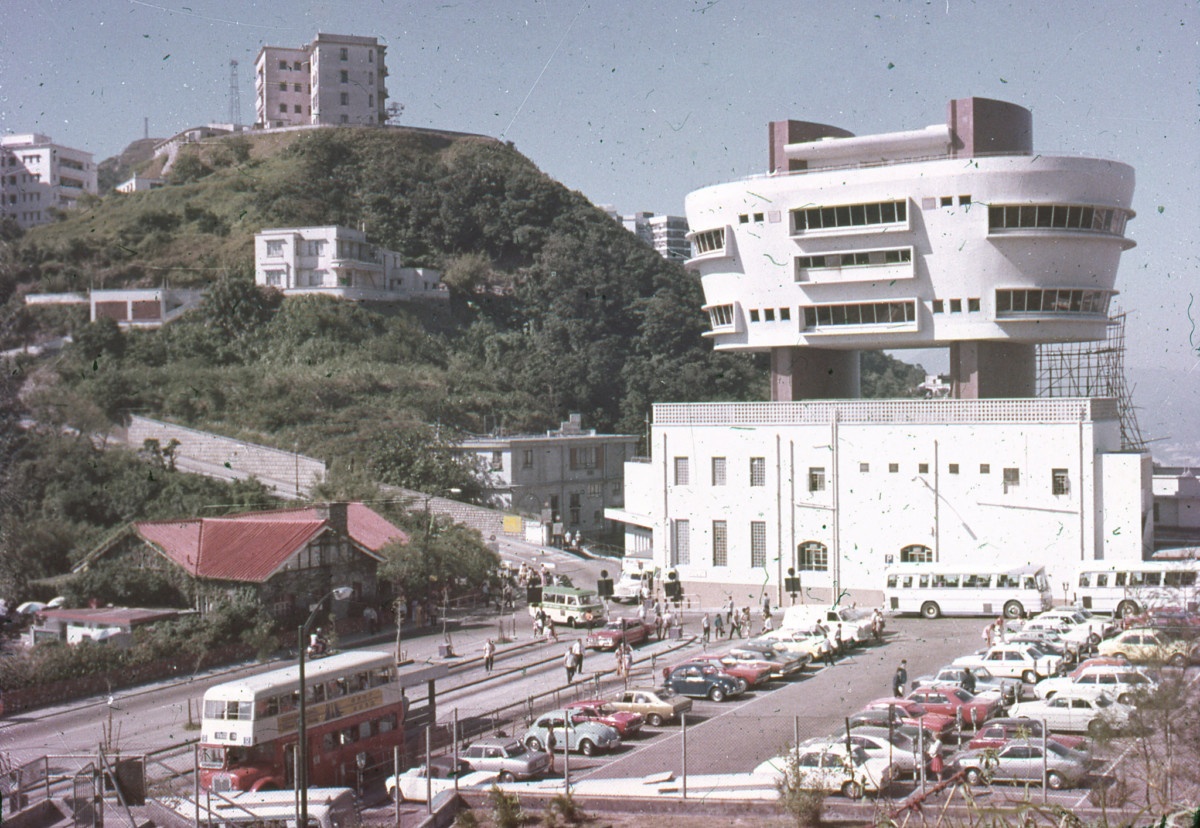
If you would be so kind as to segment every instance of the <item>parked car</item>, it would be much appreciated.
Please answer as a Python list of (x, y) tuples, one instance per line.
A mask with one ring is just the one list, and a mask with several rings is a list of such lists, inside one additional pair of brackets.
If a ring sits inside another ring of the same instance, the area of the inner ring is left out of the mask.
[(607, 651), (615, 650), (621, 643), (626, 643), (633, 647), (649, 639), (654, 629), (652, 625), (643, 622), (636, 618), (616, 618), (609, 621), (604, 627), (589, 633), (586, 639), (586, 646), (592, 649)]
[(907, 698), (918, 703), (928, 711), (951, 717), (965, 725), (975, 726), (998, 714), (1002, 707), (999, 698), (995, 693), (979, 697), (960, 687), (939, 686), (922, 688), (911, 692)]
[(801, 629), (787, 628), (771, 631), (749, 641), (750, 644), (758, 647), (768, 646), (778, 651), (787, 653), (795, 657), (807, 658), (810, 662), (816, 659), (822, 644), (829, 639), (825, 635), (816, 633), (809, 629)]
[(696, 698), (706, 698), (712, 701), (719, 702), (739, 696), (744, 690), (738, 680), (710, 665), (685, 664), (670, 671), (664, 683), (666, 687), (679, 694)]
[[(1044, 728), (1040, 719), (1005, 717), (991, 720), (978, 730), (967, 745), (968, 749), (996, 748), (1016, 739), (1041, 740)], [(1067, 734), (1050, 734), (1046, 737), (1090, 760), (1091, 748), (1086, 738)]]
[(638, 734), (646, 718), (639, 713), (619, 709), (610, 702), (598, 699), (571, 702), (565, 705), (575, 722), (586, 721), (597, 722), (615, 728), (622, 740)]
[(1017, 701), (1021, 682), (1016, 679), (995, 677), (987, 668), (982, 666), (971, 668), (964, 667), (946, 666), (933, 675), (919, 677), (912, 682), (913, 689), (936, 686), (951, 686), (962, 687), (978, 696), (985, 694), (994, 694), (999, 698), (1001, 703), (1006, 705)]
[(911, 735), (900, 730), (874, 727), (851, 728), (849, 735), (835, 733), (830, 735), (826, 741), (836, 741), (847, 742), (864, 750), (869, 758), (885, 760), (890, 763), (894, 777), (919, 775), (921, 764), (928, 765), (929, 755), (921, 753), (917, 740)]
[[(843, 742), (831, 741), (798, 748), (797, 765), (803, 787), (832, 792), (839, 792), (848, 798), (858, 799), (866, 792), (877, 793), (891, 783), (892, 771), (886, 760), (871, 759), (863, 748), (855, 747), (848, 750)], [(756, 767), (752, 773), (777, 779), (787, 772), (790, 760), (788, 754), (767, 760)]]
[(665, 723), (678, 721), (681, 715), (691, 711), (693, 706), (693, 699), (682, 696), (664, 688), (631, 688), (623, 691), (611, 703), (614, 708), (642, 714), (649, 725), (659, 727)]
[(548, 743), (548, 736), (553, 731), (556, 750), (578, 752), (588, 757), (596, 753), (613, 750), (620, 745), (620, 736), (613, 727), (595, 722), (587, 721), (575, 722), (567, 710), (557, 710), (538, 717), (520, 739), (530, 750), (542, 751)]
[(1041, 741), (1018, 740), (1009, 742), (1001, 747), (962, 751), (951, 760), (951, 769), (962, 771), (970, 785), (980, 785), (988, 781), (1005, 782), (1040, 783), (1045, 775), (1046, 784), (1053, 789), (1079, 786), (1087, 774), (1087, 762), (1072, 751), (1053, 741), (1046, 741), (1044, 748)]
[(954, 717), (930, 712), (918, 703), (909, 699), (886, 697), (871, 702), (864, 706), (864, 710), (881, 710), (888, 713), (893, 722), (903, 724), (913, 724), (927, 728), (943, 742), (956, 726)]
[(1130, 708), (1113, 701), (1106, 694), (1095, 697), (1078, 694), (1074, 691), (1062, 690), (1051, 699), (1022, 702), (1010, 708), (1009, 715), (1015, 717), (1025, 717), (1044, 720), (1051, 731), (1086, 732), (1094, 735), (1108, 728), (1120, 732), (1128, 723)]
[(612, 600), (619, 603), (631, 603), (635, 604), (644, 596), (651, 596), (654, 592), (654, 582), (656, 569), (623, 570), (614, 589)]
[(795, 605), (788, 607), (785, 611), (781, 629), (811, 629), (818, 622), (828, 629), (831, 636), (838, 625), (842, 624), (843, 640), (847, 646), (852, 646), (872, 639), (871, 622), (872, 613), (868, 610), (839, 604), (822, 607), (810, 605)]
[(1133, 662), (1149, 662), (1169, 664), (1176, 667), (1185, 667), (1189, 659), (1189, 648), (1187, 642), (1179, 639), (1172, 638), (1162, 631), (1144, 627), (1129, 629), (1108, 640), (1104, 641), (1098, 646), (1097, 651), (1100, 655), (1122, 656)]
[(691, 657), (687, 663), (709, 664), (726, 673), (744, 681), (748, 688), (756, 687), (770, 680), (774, 671), (774, 665), (769, 662), (740, 660), (732, 657), (713, 654), (702, 654)]
[(398, 775), (389, 776), (384, 783), (388, 795), (401, 801), (425, 802), (430, 791), (436, 796), (444, 791), (454, 789), (456, 785), (460, 788), (479, 788), (491, 785), (498, 779), (499, 773), (490, 771), (474, 771), (469, 764), (460, 759), (456, 764), (452, 756), (434, 758), (430, 764), (431, 771), (427, 773), (425, 764), (412, 768)]
[(801, 674), (810, 659), (806, 656), (798, 656), (776, 650), (770, 646), (760, 647), (741, 644), (731, 649), (724, 657), (745, 662), (771, 665), (771, 678), (786, 678)]
[(1093, 666), (1086, 669), (1073, 671), (1066, 676), (1047, 678), (1038, 683), (1034, 689), (1038, 698), (1047, 699), (1053, 698), (1059, 691), (1068, 690), (1093, 695), (1106, 694), (1123, 704), (1134, 704), (1141, 695), (1154, 691), (1158, 684), (1135, 667), (1120, 665), (1106, 666)]
[(1029, 644), (1000, 644), (974, 654), (955, 659), (951, 666), (976, 668), (984, 667), (994, 676), (1020, 679), (1029, 684), (1035, 684), (1037, 680), (1057, 674), (1061, 669), (1063, 662), (1061, 657), (1046, 654), (1039, 649)]
[(474, 771), (485, 771), (497, 773), (500, 782), (532, 779), (542, 775), (549, 769), (550, 757), (544, 752), (530, 750), (522, 743), (515, 739), (498, 737), (481, 739), (473, 743), (461, 753), (461, 759)]

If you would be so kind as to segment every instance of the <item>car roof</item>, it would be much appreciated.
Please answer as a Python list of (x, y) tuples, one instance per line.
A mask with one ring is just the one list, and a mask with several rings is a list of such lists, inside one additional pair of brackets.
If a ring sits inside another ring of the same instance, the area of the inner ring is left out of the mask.
[(520, 747), (520, 742), (514, 738), (492, 737), (487, 737), (478, 739), (471, 743), (470, 747), (502, 747), (508, 749)]

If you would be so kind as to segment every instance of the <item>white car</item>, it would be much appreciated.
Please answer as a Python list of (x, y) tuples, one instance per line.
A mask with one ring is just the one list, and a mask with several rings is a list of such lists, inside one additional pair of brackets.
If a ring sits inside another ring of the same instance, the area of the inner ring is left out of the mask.
[(758, 637), (755, 641), (769, 644), (777, 651), (788, 653), (794, 656), (807, 656), (810, 662), (817, 661), (821, 644), (828, 640), (826, 636), (818, 634), (806, 629), (783, 628), (765, 633)]
[(871, 624), (871, 612), (864, 609), (839, 605), (830, 605), (823, 607), (804, 605), (794, 605), (786, 608), (781, 628), (787, 629), (810, 630), (819, 622), (828, 630), (831, 638), (838, 625), (842, 624), (842, 638), (845, 645), (854, 645), (872, 639)]
[(1035, 684), (1039, 679), (1058, 674), (1063, 664), (1062, 657), (1046, 654), (1029, 644), (1001, 644), (973, 655), (957, 658), (951, 665), (958, 667), (984, 667), (994, 676), (1013, 678), (1019, 678), (1026, 683)]
[(426, 802), (430, 788), (433, 798), (445, 791), (455, 789), (456, 783), (459, 789), (487, 787), (495, 783), (500, 775), (493, 771), (472, 771), (470, 765), (460, 759), (456, 766), (452, 757), (437, 757), (430, 762), (433, 769), (430, 779), (423, 764), (396, 775), (388, 777), (385, 784), (388, 795), (400, 801)]
[[(886, 758), (873, 760), (861, 747), (854, 747), (849, 751), (842, 740), (803, 745), (797, 749), (797, 766), (801, 786), (831, 792), (839, 792), (851, 799), (860, 798), (864, 792), (877, 793), (891, 783), (893, 772)], [(791, 756), (783, 755), (767, 760), (756, 767), (752, 773), (779, 779), (787, 772)]]
[(1064, 689), (1051, 699), (1022, 702), (1012, 706), (1009, 711), (1009, 717), (1043, 720), (1052, 732), (1084, 732), (1095, 735), (1103, 730), (1105, 726), (1118, 731), (1124, 729), (1128, 723), (1131, 708), (1113, 701), (1106, 695), (1092, 697)]
[(1157, 682), (1133, 666), (1104, 665), (1085, 669), (1077, 675), (1061, 676), (1044, 679), (1035, 686), (1034, 691), (1038, 698), (1050, 699), (1060, 692), (1069, 691), (1095, 696), (1103, 693), (1123, 704), (1132, 704), (1140, 694), (1150, 692), (1157, 687)]

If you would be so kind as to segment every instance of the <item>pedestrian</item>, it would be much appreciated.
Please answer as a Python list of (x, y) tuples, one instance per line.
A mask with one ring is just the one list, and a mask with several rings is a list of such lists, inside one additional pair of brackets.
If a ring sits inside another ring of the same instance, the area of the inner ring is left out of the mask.
[(964, 690), (965, 690), (973, 695), (976, 690), (976, 679), (971, 669), (969, 668), (964, 668), (961, 684)]
[(577, 638), (572, 645), (572, 651), (575, 655), (576, 667), (577, 672), (582, 675), (583, 671), (584, 658), (585, 650), (582, 639)]
[(726, 606), (726, 620), (732, 628), (733, 617), (735, 612), (735, 602), (733, 597), (731, 594)]
[(873, 612), (871, 626), (873, 639), (877, 643), (881, 641), (884, 624), (883, 614), (879, 608), (875, 608)]
[(640, 623), (644, 624), (646, 620), (646, 606), (644, 601), (639, 603), (637, 616)]
[(993, 645), (993, 641), (995, 632), (995, 622), (989, 622), (985, 627), (982, 633), (982, 637), (985, 642), (985, 646), (990, 649)]
[(549, 762), (547, 773), (554, 774), (554, 755), (557, 742), (552, 725), (547, 731), (546, 742), (546, 751), (548, 756)]
[(558, 637), (553, 618), (547, 618), (546, 625), (547, 623), (547, 636), (557, 643), (558, 641)]
[(493, 669), (495, 652), (495, 643), (493, 639), (488, 638), (485, 644), (484, 651), (484, 665), (486, 674), (491, 674)]
[(832, 667), (834, 663), (833, 654), (833, 647), (828, 637), (823, 637), (818, 648), (818, 655), (824, 659), (826, 666)]
[(564, 666), (567, 678), (567, 683), (570, 684), (574, 678), (576, 670), (576, 657), (572, 648), (568, 648), (564, 657)]
[(742, 612), (741, 627), (745, 632), (752, 635), (751, 618), (749, 606), (743, 608)]
[(770, 617), (770, 601), (769, 594), (764, 592), (761, 601), (763, 617)]
[(834, 635), (834, 647), (837, 657), (841, 658), (844, 652), (844, 646), (842, 628), (842, 624), (838, 622)]
[(663, 625), (666, 635), (670, 636), (672, 627), (675, 626), (675, 617), (671, 610), (668, 608), (663, 620)]
[(717, 639), (720, 639), (724, 633), (724, 617), (721, 612), (717, 612), (714, 617), (713, 624), (713, 628)]
[(772, 631), (773, 628), (771, 615), (768, 613), (764, 613), (762, 627), (761, 631), (764, 635)]
[(702, 643), (706, 648), (710, 641), (711, 629), (711, 624), (709, 614), (705, 612), (702, 617), (701, 621)]
[(655, 623), (655, 630), (657, 639), (661, 641), (663, 637), (663, 616), (656, 606)]
[(366, 624), (368, 633), (374, 635), (378, 630), (378, 614), (374, 607), (369, 606), (364, 609), (363, 614)]
[(893, 677), (892, 687), (894, 696), (898, 698), (903, 697), (906, 685), (908, 681), (907, 664), (906, 660), (902, 659)]
[(933, 753), (929, 763), (929, 770), (937, 781), (941, 781), (944, 768), (944, 763), (942, 758), (940, 748)]

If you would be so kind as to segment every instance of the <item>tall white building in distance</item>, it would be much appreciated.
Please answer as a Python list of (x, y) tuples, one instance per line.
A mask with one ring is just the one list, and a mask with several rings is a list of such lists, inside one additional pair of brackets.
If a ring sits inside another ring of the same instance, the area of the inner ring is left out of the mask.
[[(693, 252), (686, 266), (701, 279), (715, 349), (770, 353), (771, 402), (655, 404), (648, 457), (625, 464), (625, 506), (606, 513), (626, 526), (626, 553), (678, 574), (685, 590), (710, 605), (767, 589), (776, 603), (785, 603), (784, 579), (792, 568), (802, 580), (802, 600), (881, 601), (887, 564), (934, 561), (959, 567), (1043, 565), (1055, 585), (1074, 581), (1077, 567), (1097, 561), (1142, 560), (1154, 551), (1150, 455), (1123, 444), (1117, 402), (1108, 398), (1035, 399), (1035, 349), (1042, 343), (1104, 340), (1120, 254), (1134, 245), (1125, 235), (1134, 186), (1133, 168), (1115, 161), (1034, 152), (1031, 112), (1012, 103), (967, 97), (950, 102), (944, 124), (868, 137), (823, 124), (783, 120), (769, 125), (769, 174), (694, 191), (684, 201)], [(946, 346), (950, 352), (952, 399), (860, 401), (858, 351)]]
[(0, 136), (0, 218), (10, 217), (24, 229), (50, 221), (53, 217), (52, 209), (69, 209), (75, 206), (80, 196), (86, 193), (98, 194), (98, 172), (91, 153), (57, 144), (43, 134), (16, 134)]
[(260, 129), (302, 125), (380, 125), (386, 122), (386, 46), (379, 44), (377, 38), (319, 33), (311, 43), (296, 48), (263, 46), (256, 60), (256, 124)]
[(651, 246), (665, 259), (682, 263), (691, 257), (691, 244), (689, 240), (687, 219), (682, 216), (659, 215), (646, 211), (641, 211), (628, 215), (621, 215), (613, 207), (602, 207), (610, 217), (619, 222), (629, 231)]

